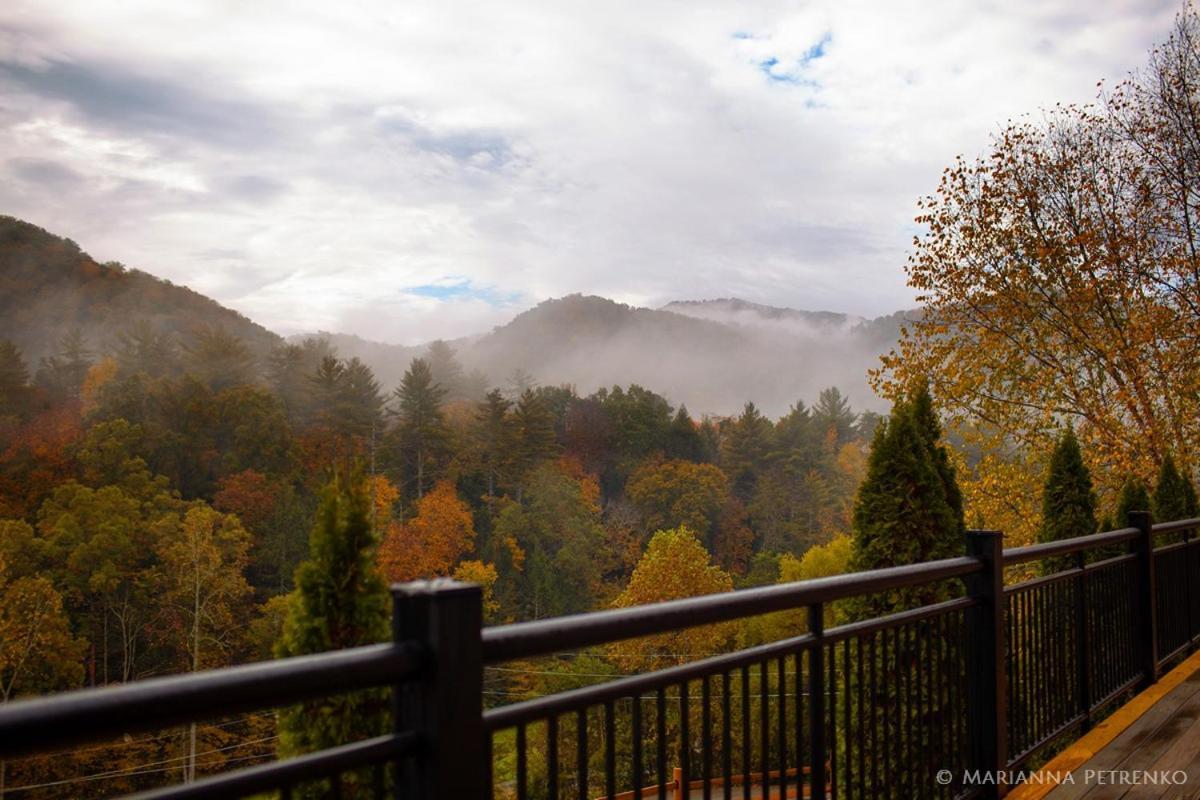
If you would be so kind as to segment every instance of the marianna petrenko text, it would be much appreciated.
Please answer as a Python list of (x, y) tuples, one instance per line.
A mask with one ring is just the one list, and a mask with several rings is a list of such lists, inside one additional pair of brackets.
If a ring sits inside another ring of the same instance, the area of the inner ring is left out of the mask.
[[(996, 785), (1014, 786), (1024, 784), (1072, 785), (1070, 784), (1131, 786), (1138, 785), (1161, 785), (1166, 786), (1187, 784), (1189, 774), (1183, 770), (1110, 770), (1084, 769), (1073, 771), (1040, 770), (1032, 772), (967, 770), (961, 773), (961, 783), (965, 786)], [(940, 770), (936, 776), (939, 783), (946, 786), (957, 776), (949, 770)]]

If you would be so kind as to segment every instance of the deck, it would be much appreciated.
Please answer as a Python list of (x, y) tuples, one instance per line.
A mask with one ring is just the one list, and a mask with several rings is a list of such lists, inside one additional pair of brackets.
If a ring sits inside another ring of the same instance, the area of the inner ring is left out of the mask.
[[(1135, 798), (1200, 798), (1200, 653), (1178, 666), (1157, 685), (1137, 696), (1043, 768), (1048, 784), (1031, 783), (1017, 788), (1008, 796), (1017, 800), (1057, 800)], [(1057, 776), (1064, 776), (1058, 786), (1050, 785)]]

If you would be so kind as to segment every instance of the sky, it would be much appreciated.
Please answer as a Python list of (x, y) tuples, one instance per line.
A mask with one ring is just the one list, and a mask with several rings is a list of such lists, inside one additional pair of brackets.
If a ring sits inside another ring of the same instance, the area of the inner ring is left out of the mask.
[(1111, 85), (1144, 64), (1149, 47), (1167, 36), (1176, 0), (931, 0), (883, 2), (635, 2), (396, 0), (171, 0), (4, 0), (0, 5), (0, 210), (75, 240), (97, 260), (114, 260), (194, 288), (284, 334), (328, 329), (403, 344), (487, 331), (539, 301), (577, 292), (653, 307), (672, 300), (732, 297), (781, 306), (874, 316), (913, 306), (902, 268), (915, 233), (916, 205), (957, 155), (980, 156), (1005, 122), (1053, 105), (1093, 101), (1100, 79)]

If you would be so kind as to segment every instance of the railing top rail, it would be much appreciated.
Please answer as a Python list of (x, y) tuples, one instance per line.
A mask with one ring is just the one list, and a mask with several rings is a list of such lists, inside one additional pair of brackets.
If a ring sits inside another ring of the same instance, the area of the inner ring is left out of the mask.
[(1159, 523), (1152, 525), (1151, 531), (1156, 534), (1176, 532), (1193, 529), (1200, 528), (1200, 518), (1188, 518), (1179, 520)]
[(398, 683), (415, 676), (422, 665), (421, 650), (415, 643), (389, 643), (186, 674), (142, 680), (117, 686), (81, 690), (54, 696), (18, 700), (0, 707), (0, 758), (143, 730), (159, 729), (186, 722), (215, 718), (251, 710), (276, 707), (314, 697)]
[(492, 627), (483, 629), (483, 660), (490, 664), (603, 644), (822, 603), (973, 574), (984, 569), (979, 559), (964, 556), (935, 561), (682, 599), (653, 604)]
[(1008, 566), (1049, 557), (1069, 554), (1098, 547), (1117, 544), (1133, 540), (1139, 535), (1139, 529), (1131, 527), (1080, 537), (1013, 548), (1004, 550), (1004, 565)]

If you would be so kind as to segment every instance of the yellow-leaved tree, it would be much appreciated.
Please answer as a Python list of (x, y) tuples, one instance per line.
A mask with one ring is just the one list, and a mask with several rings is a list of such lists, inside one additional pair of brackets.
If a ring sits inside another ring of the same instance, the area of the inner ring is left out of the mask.
[[(654, 533), (628, 584), (614, 602), (615, 607), (626, 607), (733, 590), (732, 576), (713, 563), (710, 555), (693, 532), (683, 526)], [(733, 628), (728, 623), (697, 627), (649, 637), (632, 642), (613, 645), (613, 658), (628, 671), (643, 671), (693, 660), (725, 650), (732, 638)]]
[[(1200, 139), (1200, 19), (1191, 6), (1181, 11), (1169, 40), (1152, 52), (1148, 66), (1088, 107), (1057, 107), (1039, 120), (1011, 124), (997, 136), (987, 156), (971, 161), (960, 158), (944, 172), (936, 194), (921, 202), (920, 226), (906, 271), (923, 307), (874, 376), (876, 390), (897, 400), (915, 380), (928, 378), (955, 431), (977, 455), (964, 479), (969, 521), (1000, 527), (987, 513), (1000, 511), (1011, 488), (1023, 499), (1037, 496), (1028, 484), (1012, 485), (1012, 469), (1029, 452), (1048, 453), (1063, 423), (1073, 423), (1103, 499), (1131, 474), (1150, 483), (1168, 452), (1192, 470), (1200, 453), (1200, 253), (1200, 164), (1195, 145)], [(1036, 517), (1034, 505), (1021, 512)]]

